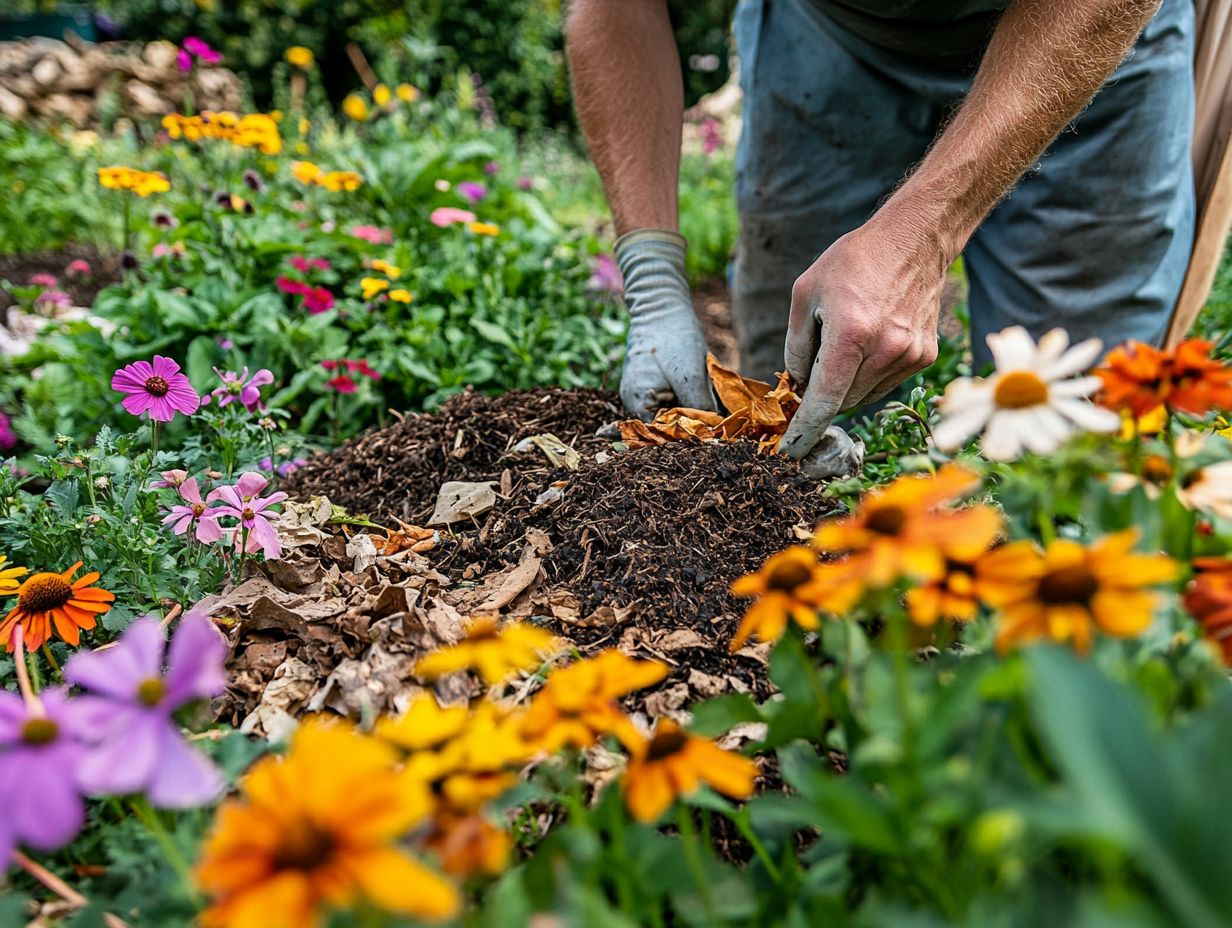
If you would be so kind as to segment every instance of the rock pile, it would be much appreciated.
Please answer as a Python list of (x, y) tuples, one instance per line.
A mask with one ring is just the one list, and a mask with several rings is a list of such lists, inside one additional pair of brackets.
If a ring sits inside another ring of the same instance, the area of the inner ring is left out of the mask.
[(199, 67), (190, 75), (179, 70), (176, 63), (177, 48), (169, 42), (139, 43), (118, 42), (91, 44), (69, 36), (70, 42), (39, 38), (0, 43), (0, 116), (15, 121), (68, 122), (80, 129), (98, 126), (102, 113), (146, 121), (183, 108), (188, 93), (196, 110), (240, 110), (240, 82), (232, 71), (215, 67)]

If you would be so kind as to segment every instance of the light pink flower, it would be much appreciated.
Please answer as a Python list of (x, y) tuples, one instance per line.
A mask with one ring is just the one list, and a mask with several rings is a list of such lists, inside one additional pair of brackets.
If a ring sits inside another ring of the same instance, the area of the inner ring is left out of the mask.
[(215, 507), (210, 512), (216, 517), (229, 517), (239, 520), (233, 531), (237, 545), (245, 529), (249, 538), (245, 550), (249, 553), (263, 551), (267, 559), (277, 559), (281, 557), (281, 546), (275, 526), (280, 517), (277, 512), (269, 511), (270, 507), (280, 503), (289, 496), (283, 492), (276, 492), (267, 497), (257, 495), (268, 485), (268, 479), (258, 472), (247, 472), (240, 477), (236, 484), (218, 487), (209, 494), (207, 501), (221, 500), (223, 505)]
[(58, 284), (58, 280), (54, 275), (43, 272), (30, 275), (29, 281), (30, 285), (42, 287), (54, 287)]
[(222, 381), (222, 385), (211, 392), (209, 396), (216, 400), (220, 408), (227, 406), (232, 402), (241, 402), (250, 413), (262, 407), (259, 387), (273, 383), (274, 379), (271, 371), (267, 369), (258, 370), (250, 377), (246, 366), (240, 374), (230, 371), (224, 371), (214, 368), (215, 372)]
[(150, 420), (163, 422), (171, 421), (178, 411), (189, 416), (197, 411), (201, 402), (200, 397), (174, 360), (156, 355), (152, 361), (137, 361), (116, 371), (111, 382), (112, 389), (125, 394), (122, 404), (128, 413), (138, 416), (148, 413)]
[(471, 211), (454, 207), (439, 207), (430, 213), (430, 220), (434, 226), (444, 228), (454, 224), (476, 222), (476, 215)]
[(151, 485), (151, 489), (166, 488), (179, 488), (186, 482), (189, 476), (185, 470), (177, 469), (170, 470), (161, 472), (161, 480), (154, 481)]
[(191, 528), (195, 529), (195, 538), (204, 543), (212, 543), (222, 539), (222, 531), (212, 510), (207, 509), (206, 502), (202, 498), (196, 478), (192, 477), (184, 481), (179, 487), (180, 497), (186, 502), (171, 507), (170, 512), (161, 522), (165, 525), (173, 522), (172, 530), (175, 535), (182, 535)]
[(71, 305), (71, 297), (65, 292), (55, 289), (48, 289), (40, 293), (35, 299), (35, 305), (44, 307), (53, 306), (63, 308)]
[(308, 258), (304, 256), (295, 256), (289, 262), (293, 268), (301, 273), (308, 273), (311, 269), (323, 270), (327, 270), (331, 267), (328, 260), (320, 258)]
[(71, 276), (85, 276), (91, 274), (91, 267), (89, 263), (82, 259), (76, 259), (69, 263), (65, 270), (66, 275)]
[(393, 240), (392, 231), (384, 229), (371, 225), (359, 225), (351, 228), (348, 233), (354, 237), (375, 244), (391, 244)]

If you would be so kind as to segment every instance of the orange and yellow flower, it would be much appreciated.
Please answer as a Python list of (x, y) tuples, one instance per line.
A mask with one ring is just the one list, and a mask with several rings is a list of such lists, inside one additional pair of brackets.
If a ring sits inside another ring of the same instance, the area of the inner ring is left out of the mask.
[(382, 259), (375, 259), (369, 262), (369, 267), (373, 270), (383, 274), (391, 280), (398, 279), (402, 274), (401, 268), (389, 262)]
[(1142, 343), (1131, 342), (1110, 352), (1103, 367), (1095, 372), (1104, 385), (1099, 401), (1111, 409), (1128, 411), (1133, 417), (1140, 418), (1159, 408), (1202, 416), (1214, 409), (1223, 410), (1232, 409), (1232, 369), (1209, 355), (1214, 343), (1200, 339), (1188, 339), (1171, 351), (1164, 351)]
[(366, 120), (369, 112), (367, 104), (363, 98), (356, 94), (350, 94), (343, 101), (342, 107), (343, 111), (347, 117), (357, 122), (362, 122)]
[(93, 585), (101, 575), (96, 572), (90, 572), (73, 581), (73, 574), (83, 565), (80, 561), (62, 573), (47, 572), (30, 575), (17, 590), (17, 603), (0, 624), (0, 640), (10, 653), (14, 647), (12, 631), (19, 624), (23, 626), (25, 645), (32, 650), (42, 646), (55, 633), (70, 645), (77, 646), (80, 640), (80, 631), (94, 629), (97, 616), (108, 611), (115, 598), (114, 594)]
[(975, 566), (1003, 531), (1003, 520), (999, 512), (990, 506), (977, 505), (961, 511), (967, 516), (962, 531), (942, 541), (939, 546), (944, 562), (944, 572), (940, 576), (923, 580), (907, 589), (905, 598), (908, 614), (914, 623), (923, 627), (933, 626), (939, 620), (970, 621), (976, 617), (980, 599)]
[(412, 85), (405, 83), (398, 85), (395, 91), (398, 99), (404, 102), (414, 102), (419, 96), (419, 90)]
[(1196, 573), (1184, 596), (1184, 606), (1199, 622), (1206, 638), (1215, 648), (1225, 664), (1232, 666), (1232, 559), (1222, 558), (1195, 558), (1193, 563)]
[(314, 163), (306, 161), (292, 161), (291, 166), (291, 172), (293, 177), (299, 182), (306, 185), (316, 184), (324, 172), (319, 166)]
[(431, 829), (424, 840), (424, 849), (434, 854), (443, 869), (453, 877), (463, 880), (479, 875), (495, 876), (504, 870), (513, 842), (508, 832), (492, 822), (487, 816), (479, 812), (460, 814), (441, 808), (433, 817)]
[(379, 107), (385, 107), (391, 102), (392, 96), (392, 92), (388, 86), (384, 84), (378, 84), (372, 89), (373, 100), (374, 104)]
[(160, 172), (148, 172), (121, 166), (98, 167), (97, 174), (100, 185), (106, 189), (128, 190), (143, 198), (155, 193), (170, 191), (170, 184), (166, 176)]
[(364, 277), (360, 281), (363, 300), (371, 300), (390, 287), (389, 281), (381, 278), (369, 277)]
[(568, 745), (579, 749), (589, 747), (604, 735), (613, 734), (626, 744), (635, 743), (640, 736), (616, 702), (616, 698), (661, 681), (668, 673), (667, 666), (659, 662), (635, 660), (613, 648), (552, 673), (532, 701), (522, 722), (522, 732), (527, 741), (542, 750), (552, 752)]
[(621, 783), (627, 808), (641, 822), (654, 822), (679, 798), (694, 793), (703, 782), (732, 799), (746, 799), (752, 794), (758, 773), (757, 765), (750, 759), (722, 749), (709, 740), (687, 733), (671, 719), (664, 717), (659, 719), (654, 735), (631, 746), (631, 758)]
[(500, 232), (500, 227), (496, 224), (488, 222), (475, 221), (468, 224), (468, 227), (473, 234), (484, 236), (497, 236)]
[(413, 294), (408, 290), (403, 288), (397, 288), (389, 291), (389, 299), (396, 302), (407, 304), (411, 303), (414, 298)]
[(785, 632), (789, 619), (808, 631), (818, 628), (818, 610), (839, 613), (847, 611), (859, 596), (860, 584), (842, 564), (820, 564), (815, 551), (796, 544), (769, 557), (759, 572), (742, 576), (733, 583), (731, 589), (734, 596), (758, 598), (748, 608), (729, 646), (730, 651), (737, 651), (753, 634), (761, 641), (776, 641)]
[(267, 756), (255, 764), (240, 784), (240, 798), (228, 800), (220, 809), (196, 871), (198, 883), (213, 901), (201, 918), (207, 928), (307, 928), (320, 924), (327, 910), (345, 909), (361, 902), (384, 911), (424, 919), (450, 918), (461, 906), (457, 888), (400, 849), (396, 843), (431, 813), (432, 800), (424, 784), (396, 767), (396, 754), (380, 741), (360, 734), (347, 724), (314, 719), (300, 726), (285, 757)]
[(29, 573), (28, 568), (19, 566), (9, 567), (4, 566), (8, 560), (7, 555), (0, 555), (0, 596), (10, 595), (17, 592), (20, 586), (19, 579)]
[(421, 659), (415, 666), (414, 672), (420, 677), (431, 679), (464, 670), (475, 670), (489, 686), (498, 683), (520, 671), (534, 669), (542, 663), (543, 657), (559, 647), (559, 642), (553, 635), (532, 625), (515, 622), (500, 626), (494, 617), (482, 616), (473, 620), (464, 639), (456, 644), (438, 650)]
[(985, 603), (1001, 610), (995, 643), (1002, 653), (1019, 643), (1045, 638), (1058, 642), (1071, 641), (1080, 652), (1088, 651), (1096, 628), (1115, 637), (1135, 637), (1149, 626), (1161, 596), (1147, 588), (1175, 578), (1178, 566), (1166, 555), (1133, 553), (1132, 549), (1138, 536), (1134, 528), (1104, 537), (1087, 548), (1071, 540), (1055, 540), (1043, 551), (1030, 541), (1010, 542), (980, 559), (976, 571), (979, 594)]

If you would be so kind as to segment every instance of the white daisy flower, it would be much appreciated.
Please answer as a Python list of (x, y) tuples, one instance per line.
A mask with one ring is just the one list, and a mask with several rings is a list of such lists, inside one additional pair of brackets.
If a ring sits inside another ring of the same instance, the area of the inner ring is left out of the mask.
[(1232, 461), (1223, 461), (1203, 467), (1188, 475), (1177, 489), (1177, 496), (1185, 506), (1205, 514), (1218, 516), (1223, 519), (1232, 519)]
[(996, 372), (987, 378), (961, 378), (950, 383), (938, 406), (943, 418), (933, 431), (934, 444), (943, 451), (956, 451), (973, 435), (982, 432), (982, 453), (991, 460), (1012, 460), (1025, 451), (1044, 454), (1054, 451), (1075, 431), (1112, 432), (1121, 426), (1118, 414), (1093, 404), (1089, 398), (1102, 384), (1097, 376), (1072, 377), (1087, 368), (1099, 357), (1103, 343), (1093, 338), (1070, 347), (1068, 335), (1061, 327), (1048, 331), (1036, 345), (1022, 326), (1012, 326), (986, 338), (995, 362)]

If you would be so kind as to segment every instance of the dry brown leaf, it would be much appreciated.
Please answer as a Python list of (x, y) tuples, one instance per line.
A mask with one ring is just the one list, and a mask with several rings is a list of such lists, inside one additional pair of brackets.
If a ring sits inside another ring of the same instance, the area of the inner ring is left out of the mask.
[(388, 532), (386, 536), (370, 535), (371, 539), (384, 556), (390, 556), (405, 550), (422, 553), (433, 549), (440, 542), (440, 533), (433, 529), (416, 526), (395, 518), (399, 526), (398, 530)]
[(688, 686), (702, 699), (708, 699), (721, 695), (730, 689), (728, 682), (725, 678), (706, 673), (695, 668), (690, 670), (687, 679)]
[(429, 520), (429, 525), (446, 525), (470, 520), (487, 512), (496, 504), (497, 498), (494, 481), (475, 482), (450, 481), (443, 484), (440, 489), (433, 514)]

